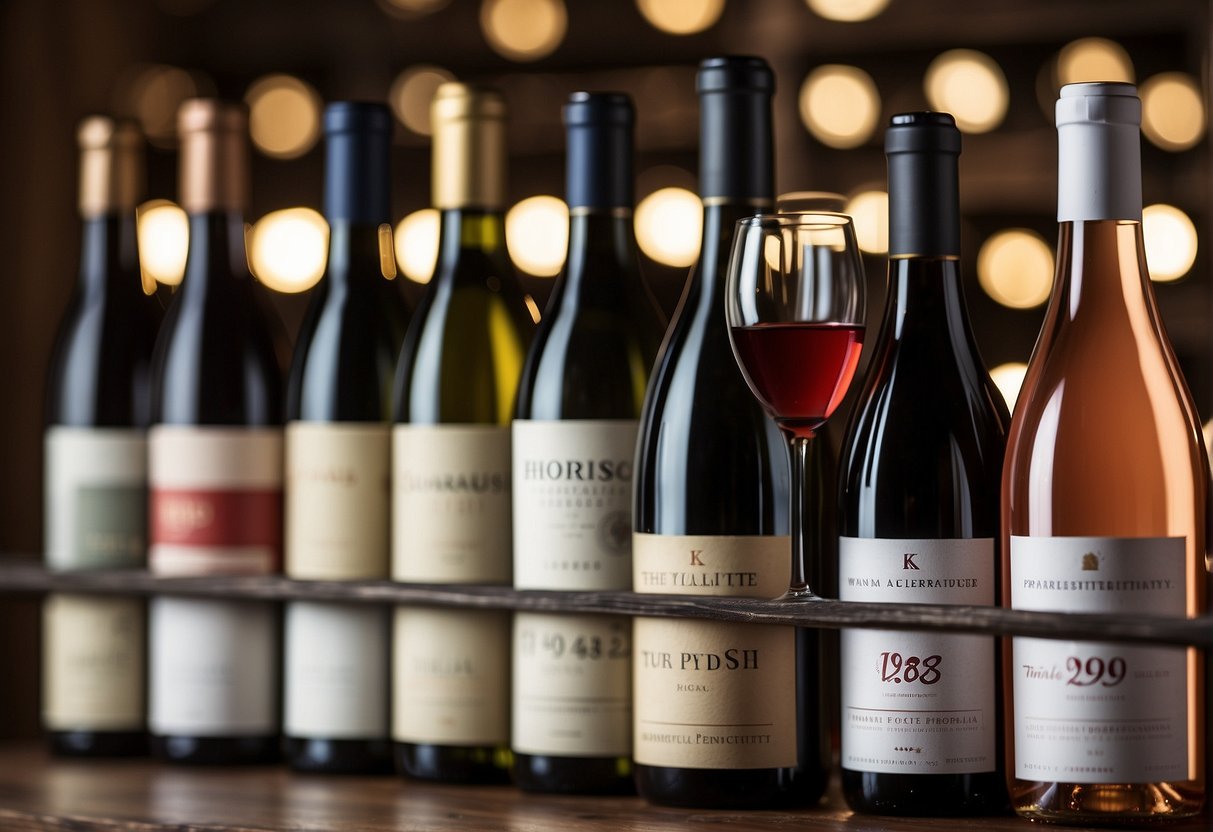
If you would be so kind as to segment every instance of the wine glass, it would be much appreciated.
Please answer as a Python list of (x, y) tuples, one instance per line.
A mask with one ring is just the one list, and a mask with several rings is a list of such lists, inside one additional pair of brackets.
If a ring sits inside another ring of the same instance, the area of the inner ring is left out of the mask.
[(790, 588), (783, 599), (816, 599), (808, 583), (804, 520), (807, 513), (804, 490), (809, 444), (845, 395), (855, 373), (863, 343), (865, 312), (865, 278), (851, 218), (844, 214), (815, 211), (757, 215), (738, 221), (728, 269), (726, 296), (726, 314), (733, 352), (748, 386), (788, 439), (791, 462), (791, 511), (792, 571)]

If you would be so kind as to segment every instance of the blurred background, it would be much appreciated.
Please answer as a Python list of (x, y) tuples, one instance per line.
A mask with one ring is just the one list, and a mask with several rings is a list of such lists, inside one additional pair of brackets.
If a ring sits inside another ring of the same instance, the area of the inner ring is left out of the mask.
[[(883, 127), (893, 113), (922, 109), (952, 111), (965, 134), (961, 186), (966, 294), (979, 344), (1010, 404), (1033, 346), (1052, 279), (1055, 237), (1056, 143), (1052, 113), (1059, 84), (1084, 80), (1133, 80), (1143, 99), (1143, 166), (1147, 254), (1162, 314), (1204, 421), (1213, 416), (1213, 297), (1209, 288), (1210, 154), (1207, 124), (1211, 27), (1209, 0), (574, 0), (3, 0), (0, 4), (0, 82), (5, 115), (0, 135), (0, 246), (7, 269), (0, 283), (0, 376), (9, 392), (0, 414), (0, 552), (37, 553), (41, 546), (41, 441), (43, 382), (55, 328), (75, 282), (78, 253), (76, 123), (90, 113), (135, 117), (149, 137), (147, 201), (140, 210), (141, 253), (147, 273), (166, 286), (180, 279), (186, 248), (185, 218), (176, 205), (175, 110), (185, 97), (212, 94), (248, 103), (253, 148), (250, 261), (292, 334), (324, 265), (327, 229), (320, 214), (323, 158), (319, 116), (325, 101), (352, 98), (388, 101), (397, 117), (392, 192), (399, 288), (415, 302), (433, 270), (438, 218), (429, 208), (429, 100), (438, 83), (452, 79), (492, 83), (502, 90), (511, 109), (508, 245), (541, 309), (564, 258), (565, 237), (562, 103), (573, 90), (623, 90), (638, 104), (636, 229), (650, 282), (667, 311), (673, 310), (698, 250), (696, 63), (716, 53), (757, 54), (772, 64), (779, 81), (774, 106), (777, 192), (834, 191), (855, 217), (870, 279), (870, 318), (883, 309), (886, 209)], [(36, 727), (36, 604), (28, 599), (2, 599), (0, 614), (0, 735), (30, 733)]]

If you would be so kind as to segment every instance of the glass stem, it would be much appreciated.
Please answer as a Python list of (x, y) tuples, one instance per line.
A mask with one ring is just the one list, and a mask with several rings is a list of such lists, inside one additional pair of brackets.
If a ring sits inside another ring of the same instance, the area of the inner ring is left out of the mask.
[(789, 439), (791, 466), (790, 499), (790, 529), (792, 556), (792, 570), (788, 598), (815, 598), (808, 579), (808, 554), (806, 542), (806, 532), (809, 509), (806, 498), (805, 488), (811, 435), (790, 434)]

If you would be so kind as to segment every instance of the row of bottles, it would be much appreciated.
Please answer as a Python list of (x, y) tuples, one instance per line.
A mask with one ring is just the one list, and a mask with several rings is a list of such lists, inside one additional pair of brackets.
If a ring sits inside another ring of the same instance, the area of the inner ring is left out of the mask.
[[(566, 107), (571, 252), (537, 331), (504, 249), (505, 104), (493, 91), (445, 84), (434, 99), (434, 204), (443, 214), (438, 270), (412, 320), (386, 273), (390, 113), (378, 105), (337, 103), (327, 109), (325, 213), (331, 228), (328, 273), (314, 293), (282, 391), (286, 350), (246, 268), (241, 217), (247, 186), (243, 113), (219, 102), (191, 102), (182, 110), (182, 202), (192, 217), (188, 269), (156, 338), (158, 306), (140, 290), (133, 231), (140, 140), (128, 127), (94, 119), (81, 129), (85, 245), (80, 288), (59, 338), (48, 399), (47, 559), (53, 569), (149, 566), (162, 575), (285, 573), (295, 579), (514, 584), (517, 588), (776, 597), (789, 585), (788, 475), (780, 433), (749, 392), (730, 350), (724, 311), (724, 277), (735, 221), (773, 207), (772, 72), (759, 58), (716, 58), (699, 69), (704, 244), (659, 350), (664, 322), (639, 274), (630, 220), (632, 105), (625, 95), (576, 93)], [(1205, 610), (1204, 515), (1209, 472), (1189, 396), (1163, 334), (1141, 255), (1137, 99), (1128, 85), (1071, 85), (1059, 101), (1062, 242), (1058, 282), (1014, 421), (985, 373), (965, 311), (959, 261), (958, 132), (947, 114), (896, 115), (887, 133), (890, 205), (889, 297), (865, 384), (844, 440), (837, 493), (824, 449), (811, 459), (808, 487), (818, 502), (807, 545), (819, 569), (836, 563), (842, 600), (997, 605), (1058, 610), (1140, 609), (1192, 617)], [(809, 806), (821, 797), (829, 769), (829, 641), (814, 630), (667, 619), (294, 602), (285, 608), (283, 729), (292, 766), (319, 771), (388, 770), (444, 781), (513, 781), (527, 790), (610, 793), (633, 788), (655, 803), (709, 807)], [(1198, 651), (875, 630), (844, 632), (840, 649), (842, 786), (852, 808), (888, 814), (977, 814), (1013, 807), (1032, 818), (1089, 820), (1194, 815), (1204, 799), (1200, 657)], [(252, 762), (278, 754), (278, 619), (272, 604), (158, 597), (150, 603), (147, 722), (159, 755), (184, 762)], [(62, 752), (109, 754), (138, 749), (144, 738), (143, 606), (139, 601), (56, 594), (46, 602), (46, 724)], [(1146, 718), (1150, 736), (1124, 727)]]

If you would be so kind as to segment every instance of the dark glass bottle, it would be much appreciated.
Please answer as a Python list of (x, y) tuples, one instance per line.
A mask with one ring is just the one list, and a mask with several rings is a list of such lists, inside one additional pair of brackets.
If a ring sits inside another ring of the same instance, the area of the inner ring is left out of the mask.
[[(704, 204), (703, 242), (699, 258), (669, 329), (646, 396), (638, 442), (633, 551), (637, 592), (705, 592), (699, 571), (742, 571), (754, 577), (748, 594), (775, 598), (788, 588), (791, 559), (788, 531), (788, 468), (783, 438), (746, 386), (730, 349), (724, 302), (726, 269), (735, 221), (772, 206), (773, 174), (770, 104), (775, 78), (761, 58), (728, 57), (705, 60), (697, 77), (701, 108), (700, 188)], [(680, 622), (677, 628), (657, 619), (637, 618), (634, 627), (636, 782), (640, 793), (651, 802), (673, 805), (734, 808), (808, 804), (819, 799), (825, 788), (828, 763), (819, 671), (820, 640), (816, 631), (722, 626), (706, 622)], [(729, 677), (727, 694), (717, 680), (692, 698), (678, 692), (664, 657), (689, 652), (719, 652), (727, 646), (759, 650), (763, 672)], [(695, 733), (696, 714), (714, 714), (720, 734), (748, 734), (742, 723), (774, 723), (765, 733), (772, 742), (719, 743), (728, 753), (708, 756), (699, 746), (662, 741), (680, 732)], [(676, 572), (685, 579), (672, 587), (668, 577)]]
[[(631, 517), (633, 460), (643, 393), (665, 324), (640, 273), (633, 225), (632, 144), (634, 109), (630, 98), (620, 93), (575, 93), (563, 111), (567, 132), (567, 199), (570, 211), (569, 254), (523, 368), (513, 426), (514, 585), (521, 589), (576, 590), (625, 589), (631, 587)], [(513, 719), (514, 782), (525, 791), (615, 793), (633, 790), (631, 766), (631, 636), (629, 622), (617, 616), (575, 616), (516, 613), (514, 626)], [(588, 502), (552, 500), (552, 494), (574, 492), (594, 498)], [(555, 640), (570, 647), (566, 652), (542, 649)]]
[[(389, 164), (392, 116), (383, 104), (338, 102), (328, 105), (324, 118), (326, 145), (325, 214), (330, 230), (327, 271), (315, 290), (297, 341), (288, 386), (286, 453), (285, 572), (292, 578), (316, 580), (371, 580), (389, 577), (389, 477), (391, 398), (395, 366), (408, 317), (402, 296), (386, 278), (395, 276), (391, 246), (381, 244), (385, 235), (390, 241)], [(388, 718), (388, 610), (368, 605), (292, 602), (286, 606), (284, 665), (284, 731), (290, 765), (297, 770), (335, 773), (390, 772), (392, 765)]]
[[(959, 261), (958, 161), (961, 137), (950, 114), (917, 113), (894, 116), (886, 136), (890, 202), (889, 292), (884, 320), (873, 353), (869, 374), (843, 444), (841, 465), (839, 583), (841, 599), (862, 602), (996, 604), (996, 539), (999, 527), (999, 489), (1008, 413), (981, 360), (965, 308)], [(859, 630), (841, 633), (842, 786), (852, 809), (882, 814), (953, 815), (992, 813), (1005, 809), (995, 639), (976, 636)], [(893, 716), (931, 720), (946, 711), (955, 716), (954, 726), (923, 733), (906, 730)]]
[[(247, 268), (243, 216), (247, 200), (247, 115), (241, 106), (197, 98), (184, 104), (180, 112), (182, 204), (189, 216), (189, 249), (184, 279), (166, 314), (153, 359), (152, 427), (149, 440), (150, 567), (159, 574), (269, 574), (280, 570), (282, 495), (282, 370), (286, 347)], [(155, 753), (173, 762), (204, 764), (264, 762), (278, 756), (278, 609), (266, 602), (192, 599), (162, 596), (150, 602), (150, 723)]]
[[(397, 581), (428, 583), (508, 583), (510, 579), (510, 419), (522, 363), (535, 326), (506, 251), (504, 231), (505, 103), (498, 92), (451, 82), (439, 88), (432, 107), (434, 128), (434, 204), (442, 213), (438, 264), (406, 334), (396, 375), (392, 473), (392, 577)], [(397, 607), (393, 627), (393, 730), (398, 768), (417, 778), (461, 782), (505, 782), (509, 772), (509, 614), (500, 611)]]
[[(59, 571), (104, 568), (141, 568), (146, 562), (147, 438), (150, 408), (149, 366), (161, 315), (159, 304), (144, 289), (138, 261), (135, 208), (143, 190), (143, 139), (135, 125), (98, 116), (83, 120), (77, 133), (81, 157), (80, 201), (83, 235), (78, 284), (57, 334), (47, 385), (45, 545), (48, 569)], [(43, 718), (55, 753), (74, 756), (125, 756), (147, 754), (145, 699), (145, 604), (143, 600), (53, 593), (44, 603)]]

